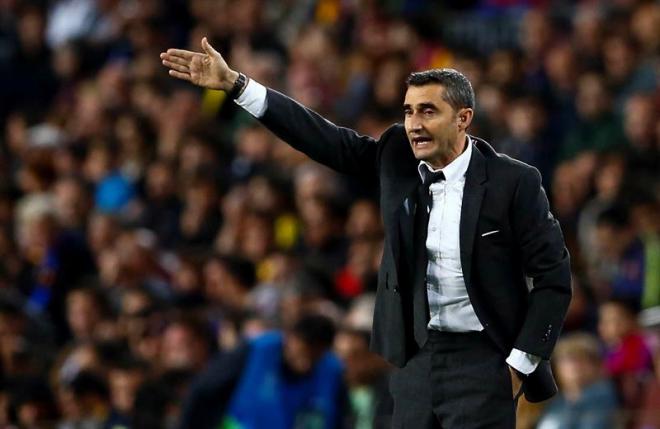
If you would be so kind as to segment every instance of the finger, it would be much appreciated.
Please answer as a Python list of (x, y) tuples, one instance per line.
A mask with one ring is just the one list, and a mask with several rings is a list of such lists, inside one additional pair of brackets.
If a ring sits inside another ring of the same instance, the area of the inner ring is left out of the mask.
[(189, 74), (190, 70), (188, 66), (177, 64), (163, 59), (162, 64), (170, 68), (171, 69), (178, 71), (178, 72), (187, 73)]
[(191, 81), (191, 77), (189, 73), (185, 73), (179, 72), (175, 70), (169, 70), (169, 75), (182, 80)]
[(166, 61), (188, 67), (192, 61), (192, 59), (189, 60), (171, 55), (165, 54), (161, 54), (161, 60)]
[(219, 53), (211, 46), (206, 37), (203, 37), (201, 43), (202, 49), (209, 55), (219, 55)]
[(167, 49), (169, 50), (165, 53), (169, 56), (173, 56), (178, 57), (189, 60), (193, 58), (196, 54), (195, 52), (185, 50), (175, 49)]

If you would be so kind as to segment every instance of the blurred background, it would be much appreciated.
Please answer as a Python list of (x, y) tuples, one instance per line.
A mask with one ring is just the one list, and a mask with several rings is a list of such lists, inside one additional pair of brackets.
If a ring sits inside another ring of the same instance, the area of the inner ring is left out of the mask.
[(0, 0), (0, 428), (154, 428), (187, 427), (182, 404), (191, 402), (190, 388), (213, 360), (266, 331), (286, 329), (310, 311), (331, 318), (336, 328), (334, 351), (344, 363), (346, 391), (340, 419), (342, 427), (388, 427), (387, 364), (367, 351), (376, 279), (384, 235), (376, 199), (376, 184), (343, 177), (309, 160), (274, 137), (220, 92), (200, 90), (168, 77), (158, 54), (171, 46), (199, 51), (205, 35), (234, 69), (287, 94), (342, 125), (376, 137), (392, 123), (401, 121), (405, 78), (411, 71), (450, 66), (466, 73), (475, 88), (478, 108), (470, 132), (488, 140), (496, 149), (537, 167), (572, 256), (574, 297), (553, 362), (561, 393), (548, 403), (519, 405), (519, 428), (660, 428), (660, 175), (660, 1), (479, 0), (465, 1), (378, 0)]

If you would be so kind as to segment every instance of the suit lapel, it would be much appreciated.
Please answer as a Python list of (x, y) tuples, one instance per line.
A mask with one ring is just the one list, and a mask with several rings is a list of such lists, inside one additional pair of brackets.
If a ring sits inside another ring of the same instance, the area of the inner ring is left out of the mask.
[(481, 205), (485, 191), (485, 183), (487, 179), (485, 158), (476, 145), (473, 145), (473, 151), (469, 166), (467, 171), (462, 203), (460, 225), (460, 248), (462, 269), (466, 287), (469, 287), (471, 283), (471, 260)]

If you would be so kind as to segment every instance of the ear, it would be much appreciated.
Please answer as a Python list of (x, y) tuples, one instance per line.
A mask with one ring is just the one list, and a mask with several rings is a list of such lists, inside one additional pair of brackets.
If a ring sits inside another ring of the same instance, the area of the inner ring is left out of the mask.
[(474, 114), (473, 109), (469, 108), (463, 108), (458, 111), (457, 116), (457, 123), (460, 131), (465, 131), (470, 125)]

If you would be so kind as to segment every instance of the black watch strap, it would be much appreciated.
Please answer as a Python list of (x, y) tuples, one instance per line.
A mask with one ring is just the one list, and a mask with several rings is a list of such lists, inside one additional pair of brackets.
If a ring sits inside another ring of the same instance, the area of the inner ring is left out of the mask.
[(247, 81), (248, 81), (247, 77), (243, 73), (239, 73), (239, 75), (235, 82), (231, 90), (227, 94), (230, 99), (234, 100), (240, 96), (244, 90), (247, 85)]

